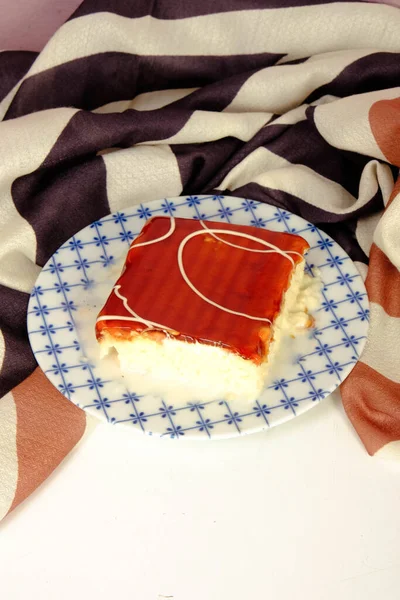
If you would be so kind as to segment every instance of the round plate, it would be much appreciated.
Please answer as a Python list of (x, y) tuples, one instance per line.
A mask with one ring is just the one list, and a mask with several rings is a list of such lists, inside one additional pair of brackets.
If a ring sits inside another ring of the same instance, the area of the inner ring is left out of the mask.
[[(30, 342), (37, 361), (51, 382), (71, 401), (85, 410), (113, 424), (122, 424), (149, 434), (165, 435), (176, 438), (216, 438), (256, 432), (284, 422), (308, 410), (338, 387), (355, 365), (366, 342), (369, 315), (367, 294), (359, 273), (348, 255), (327, 235), (298, 216), (272, 206), (245, 199), (220, 196), (189, 196), (152, 202), (126, 209), (91, 224), (62, 245), (43, 268), (31, 295), (28, 310), (28, 327)], [(95, 360), (88, 339), (78, 327), (80, 310), (84, 310), (84, 318), (93, 332), (97, 313), (101, 309), (98, 290), (103, 288), (102, 299), (106, 298), (116, 280), (130, 244), (149, 217), (162, 214), (188, 218), (230, 222), (299, 234), (309, 242), (311, 248), (307, 256), (307, 270), (318, 267), (324, 287), (321, 307), (315, 314), (316, 328), (295, 340), (290, 358), (283, 356), (274, 372), (275, 378), (268, 383), (257, 401), (250, 404), (229, 402), (225, 400), (207, 403), (191, 403), (135, 393), (135, 389), (128, 389), (120, 378), (105, 376), (101, 363)]]

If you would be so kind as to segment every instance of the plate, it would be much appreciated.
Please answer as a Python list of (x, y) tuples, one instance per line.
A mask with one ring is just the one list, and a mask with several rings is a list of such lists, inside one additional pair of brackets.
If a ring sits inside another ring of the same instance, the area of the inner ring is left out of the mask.
[[(59, 248), (43, 268), (30, 297), (28, 309), (28, 329), (31, 346), (38, 363), (54, 386), (76, 405), (111, 424), (126, 426), (146, 433), (180, 439), (191, 437), (210, 439), (252, 433), (280, 424), (301, 414), (315, 406), (338, 387), (355, 365), (365, 345), (369, 318), (368, 299), (361, 276), (350, 258), (336, 242), (315, 226), (290, 212), (251, 200), (220, 196), (190, 196), (159, 200), (125, 209), (93, 223), (75, 235)], [(315, 315), (316, 328), (293, 341), (290, 354), (277, 359), (273, 374), (255, 403), (230, 402), (225, 399), (206, 403), (139, 394), (131, 384), (128, 388), (123, 380), (106, 370), (93, 352), (95, 318), (117, 277), (131, 242), (140, 231), (145, 221), (154, 215), (163, 215), (248, 225), (302, 235), (309, 243), (311, 248), (307, 256), (307, 270), (310, 274), (317, 266), (323, 283), (322, 303)]]

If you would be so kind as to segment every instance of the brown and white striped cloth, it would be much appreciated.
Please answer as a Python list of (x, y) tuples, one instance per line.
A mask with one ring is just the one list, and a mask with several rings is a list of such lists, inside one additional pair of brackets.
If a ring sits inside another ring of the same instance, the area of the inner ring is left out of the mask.
[(354, 1), (345, 2), (313, 0), (204, 0), (197, 2), (174, 0), (86, 0), (39, 53), (0, 51), (0, 518), (5, 516), (49, 475), (85, 433), (88, 417), (59, 394), (36, 365), (27, 340), (26, 313), (29, 294), (41, 268), (57, 247), (91, 221), (130, 205), (162, 197), (218, 191), (270, 203), (304, 216), (334, 237), (353, 258), (366, 279), (371, 305), (371, 326), (368, 344), (360, 362), (341, 389), (345, 409), (370, 454), (400, 452), (400, 184), (396, 184), (400, 162), (400, 10), (393, 5)]

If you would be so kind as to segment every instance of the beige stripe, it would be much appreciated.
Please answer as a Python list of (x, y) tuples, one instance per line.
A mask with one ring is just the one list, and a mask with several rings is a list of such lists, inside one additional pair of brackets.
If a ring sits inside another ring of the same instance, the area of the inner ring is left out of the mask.
[[(68, 61), (100, 52), (115, 51), (135, 53), (141, 55), (218, 55), (222, 56), (266, 52), (282, 53), (282, 48), (294, 58), (350, 48), (375, 48), (390, 51), (398, 51), (400, 47), (398, 32), (400, 28), (400, 14), (394, 7), (383, 6), (334, 3), (324, 6), (323, 13), (320, 6), (307, 6), (279, 9), (235, 11), (175, 20), (163, 20), (148, 16), (132, 19), (109, 13), (98, 13), (71, 20), (58, 30), (33, 65), (30, 75)], [(244, 31), (251, 33), (243, 36)]]
[(58, 137), (76, 111), (72, 109), (54, 109), (33, 114), (0, 123), (0, 237), (1, 241), (0, 250), (0, 283), (21, 291), (29, 292), (38, 274), (38, 268), (35, 264), (36, 252), (36, 238), (33, 228), (18, 212), (13, 201), (11, 190), (12, 184), (16, 178), (32, 172), (40, 166), (52, 148)]
[(394, 183), (392, 174), (389, 165), (383, 164), (376, 160), (370, 160), (365, 166), (360, 177), (359, 188), (359, 197), (365, 197), (372, 198), (377, 193), (379, 188), (381, 190), (383, 201), (387, 202), (393, 189)]
[(366, 255), (369, 256), (370, 251), (373, 240), (374, 233), (377, 225), (382, 217), (383, 211), (379, 211), (381, 212), (374, 214), (358, 219), (356, 230), (356, 238), (360, 246)]
[(364, 263), (358, 261), (354, 261), (354, 263), (361, 276), (363, 280), (364, 282), (366, 278), (368, 273), (368, 266)]
[(364, 351), (361, 357), (362, 362), (392, 381), (400, 384), (400, 361), (399, 357), (400, 339), (400, 318), (393, 317), (389, 316), (379, 304), (372, 302), (370, 304), (371, 317), (367, 343)]
[[(389, 166), (375, 161), (370, 161), (363, 170), (359, 186), (359, 193), (360, 197), (367, 194), (370, 195), (377, 193), (379, 186), (385, 206), (387, 204), (394, 187), (393, 175)], [(382, 218), (388, 223), (392, 233), (397, 232), (400, 226), (400, 218), (397, 214), (397, 226), (393, 213), (388, 222), (386, 215), (387, 211), (391, 209), (392, 204), (385, 212), (381, 211), (358, 220), (356, 230), (356, 238), (365, 254), (369, 256), (371, 246), (377, 235), (382, 228)], [(394, 248), (391, 253), (396, 257), (396, 244), (398, 235), (393, 236)], [(386, 243), (385, 253), (389, 250), (390, 244)], [(386, 241), (388, 238), (386, 231)]]
[(21, 242), (27, 249), (31, 241), (28, 236), (21, 238), (17, 237), (10, 226), (10, 230), (3, 236), (0, 253), (0, 264), (1, 268), (0, 283), (5, 286), (23, 292), (30, 293), (35, 282), (41, 270), (39, 266), (34, 263), (35, 257), (30, 257), (27, 251), (28, 256), (22, 253)]
[(177, 160), (169, 146), (138, 146), (133, 148), (123, 149), (104, 155), (103, 160), (106, 166), (107, 194), (111, 211), (115, 211), (128, 206), (160, 198), (178, 196), (182, 191), (182, 183)]
[[(201, 143), (213, 141), (230, 136), (234, 137), (243, 141), (247, 141), (253, 137), (272, 117), (272, 113), (218, 113), (203, 111), (195, 111), (184, 126), (174, 135), (163, 142), (170, 144)], [(146, 144), (152, 144), (155, 142), (146, 142)]]
[(345, 214), (359, 208), (369, 201), (374, 192), (357, 200), (339, 184), (320, 175), (308, 167), (301, 165), (293, 165), (285, 159), (262, 147), (257, 149), (236, 166), (217, 187), (222, 190), (227, 189), (234, 190), (251, 182), (258, 183), (263, 186), (287, 192), (296, 196), (319, 208), (341, 214)]
[(183, 88), (181, 89), (162, 90), (140, 94), (131, 100), (119, 101), (113, 102), (93, 110), (94, 113), (109, 113), (122, 112), (129, 109), (134, 109), (139, 111), (156, 110), (183, 98), (189, 95), (199, 88)]
[(12, 393), (9, 393), (0, 399), (0, 496), (0, 521), (8, 512), (13, 502), (17, 486), (18, 472), (18, 466), (16, 436), (17, 421), (16, 408)]
[(291, 110), (280, 116), (273, 121), (272, 121), (271, 125), (289, 125), (297, 123), (306, 120), (306, 111), (309, 106), (308, 104), (303, 104)]
[(391, 201), (391, 202), (387, 207), (376, 229), (374, 236), (374, 242), (397, 268), (399, 271), (400, 269), (400, 194)]
[(340, 99), (332, 103), (317, 107), (314, 113), (314, 119), (318, 130), (324, 139), (331, 145), (338, 148), (374, 157), (380, 160), (387, 160), (379, 147), (371, 130), (368, 117), (371, 106), (378, 100), (396, 98), (400, 96), (400, 87), (367, 93)]
[(310, 104), (303, 104), (287, 112), (275, 119), (272, 123), (268, 123), (267, 126), (284, 125), (288, 125), (295, 124), (302, 121), (306, 120), (306, 111), (309, 106), (316, 106), (329, 103), (334, 101), (337, 99), (335, 96), (327, 94), (318, 99)]
[(105, 114), (116, 113), (120, 113), (132, 108), (132, 100), (124, 100), (122, 101), (117, 101), (109, 103), (97, 108), (92, 111), (94, 113)]
[(273, 66), (260, 70), (246, 80), (231, 103), (224, 112), (259, 111), (267, 111), (280, 114), (285, 113), (302, 103), (312, 91), (321, 86), (332, 81), (347, 66), (360, 58), (372, 54), (372, 50), (351, 50), (322, 54), (312, 57), (302, 64), (278, 66)]

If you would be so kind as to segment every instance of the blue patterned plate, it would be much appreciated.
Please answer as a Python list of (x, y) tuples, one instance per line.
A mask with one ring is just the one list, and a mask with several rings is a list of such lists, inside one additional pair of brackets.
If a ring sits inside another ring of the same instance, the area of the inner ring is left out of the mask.
[[(164, 435), (175, 438), (216, 438), (254, 432), (282, 423), (308, 410), (338, 387), (354, 366), (366, 342), (369, 315), (367, 294), (360, 275), (349, 257), (331, 238), (310, 223), (286, 211), (250, 200), (220, 196), (191, 196), (151, 202), (108, 216), (88, 226), (61, 246), (44, 267), (33, 290), (28, 307), (28, 327), (31, 346), (40, 366), (50, 380), (67, 398), (85, 410), (113, 424), (120, 424), (151, 434)], [(128, 389), (120, 378), (109, 375), (93, 354), (95, 317), (118, 275), (130, 243), (140, 231), (146, 219), (161, 214), (250, 225), (300, 234), (308, 241), (311, 247), (307, 257), (307, 269), (318, 267), (324, 284), (322, 305), (315, 315), (317, 329), (295, 340), (291, 357), (283, 357), (272, 381), (268, 382), (260, 398), (252, 404), (231, 403), (222, 398), (220, 402), (194, 403), (140, 394), (134, 389)], [(79, 326), (83, 322), (90, 326), (86, 331)]]

